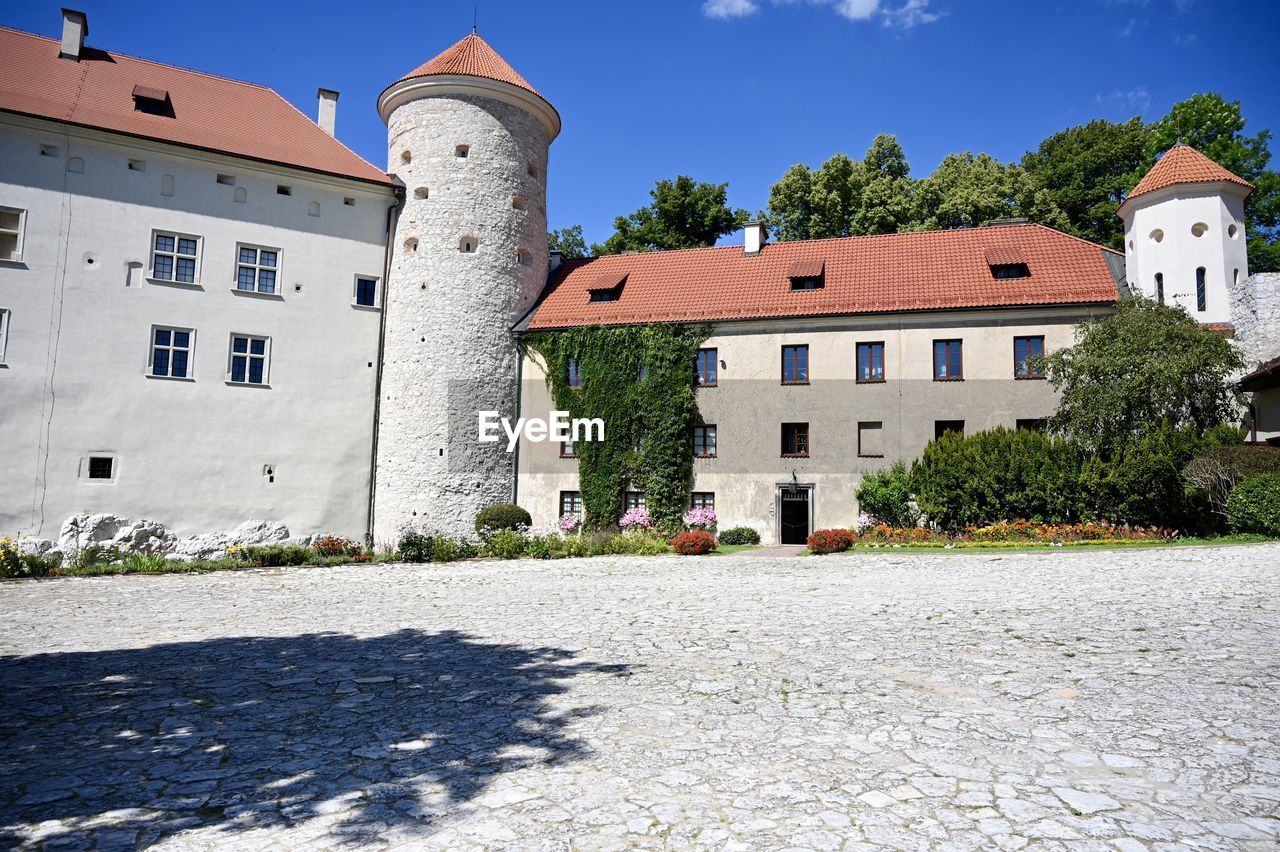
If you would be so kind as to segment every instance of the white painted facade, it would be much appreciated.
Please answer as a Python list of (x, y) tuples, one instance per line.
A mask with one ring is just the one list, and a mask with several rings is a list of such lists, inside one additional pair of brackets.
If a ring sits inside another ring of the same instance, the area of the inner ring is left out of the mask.
[[(1119, 211), (1124, 221), (1126, 274), (1129, 285), (1148, 297), (1181, 307), (1202, 324), (1232, 322), (1232, 293), (1248, 276), (1244, 205), (1247, 189), (1234, 183), (1177, 184), (1127, 200)], [(1203, 303), (1201, 299), (1200, 270), (1203, 270)]]
[[(156, 519), (181, 535), (230, 528), (253, 516), (281, 520), (298, 533), (325, 531), (363, 538), (367, 519), (380, 310), (353, 306), (356, 275), (383, 280), (390, 187), (0, 113), (0, 207), (22, 211), (21, 258), (0, 262), (0, 308), (8, 324), (0, 378), (0, 530), (53, 538), (66, 517), (85, 510)], [(199, 241), (195, 284), (163, 283), (154, 276), (152, 247), (156, 230), (193, 237)], [(277, 293), (271, 296), (237, 292), (237, 248), (240, 243), (278, 250)], [(189, 375), (185, 378), (152, 377), (152, 334), (156, 326), (190, 331)], [(229, 382), (229, 352), (233, 333), (266, 338), (269, 356), (262, 385)], [(89, 479), (89, 457), (113, 459), (110, 479)]]

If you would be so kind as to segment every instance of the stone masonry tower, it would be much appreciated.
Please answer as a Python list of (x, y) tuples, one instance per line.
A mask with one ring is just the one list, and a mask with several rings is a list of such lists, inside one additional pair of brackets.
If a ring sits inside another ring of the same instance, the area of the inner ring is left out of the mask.
[(474, 516), (485, 505), (511, 501), (515, 471), (505, 443), (478, 443), (477, 412), (487, 409), (513, 419), (517, 416), (518, 358), (511, 328), (532, 306), (548, 278), (546, 187), (549, 145), (561, 129), (558, 112), (474, 32), (386, 89), (377, 104), (388, 129), (389, 170), (403, 182), (407, 194), (392, 240), (392, 260), (383, 308), (385, 329), (373, 509), (374, 541), (393, 542), (407, 523), (453, 535), (474, 534)]

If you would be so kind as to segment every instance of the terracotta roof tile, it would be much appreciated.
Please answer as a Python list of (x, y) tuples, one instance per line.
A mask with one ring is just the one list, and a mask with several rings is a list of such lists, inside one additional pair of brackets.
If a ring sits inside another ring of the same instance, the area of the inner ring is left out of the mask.
[[(381, 170), (356, 155), (269, 88), (86, 47), (79, 62), (59, 58), (60, 41), (0, 27), (0, 110), (23, 114), (194, 147), (387, 185), (391, 179)], [(150, 98), (149, 92), (167, 95), (173, 111), (172, 117), (139, 112), (135, 107), (134, 93)]]
[[(567, 260), (556, 271), (527, 325), (530, 329), (657, 322), (689, 322), (797, 316), (815, 316), (1022, 305), (1110, 303), (1117, 299), (1117, 285), (1105, 258), (1109, 249), (1043, 226), (1024, 225), (767, 244), (757, 256), (745, 256), (740, 245)], [(985, 253), (992, 249), (1020, 249), (1034, 271), (1034, 278), (995, 279)], [(825, 281), (823, 289), (798, 292), (790, 290), (789, 276), (797, 263), (824, 262)], [(627, 287), (616, 302), (589, 302), (589, 292), (600, 280), (626, 275)]]
[(1177, 184), (1212, 182), (1230, 182), (1253, 190), (1253, 185), (1231, 172), (1197, 150), (1187, 145), (1178, 145), (1166, 152), (1147, 173), (1128, 195), (1127, 200)]
[(401, 79), (406, 79), (436, 75), (459, 75), (486, 78), (515, 85), (541, 97), (543, 97), (486, 42), (474, 32), (406, 75)]

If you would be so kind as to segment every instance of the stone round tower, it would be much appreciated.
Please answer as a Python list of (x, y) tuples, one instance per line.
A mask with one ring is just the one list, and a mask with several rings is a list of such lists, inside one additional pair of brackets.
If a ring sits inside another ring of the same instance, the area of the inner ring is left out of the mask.
[(514, 420), (517, 415), (518, 357), (511, 327), (531, 309), (547, 279), (546, 187), (549, 146), (560, 130), (559, 113), (480, 37), (474, 33), (385, 89), (377, 104), (388, 129), (389, 171), (403, 181), (406, 197), (395, 228), (389, 278), (385, 290), (384, 331), (373, 510), (374, 541), (392, 542), (407, 524), (455, 535), (474, 534), (474, 517), (483, 506), (512, 499), (515, 470), (505, 443), (478, 443), (478, 411), (495, 411)]

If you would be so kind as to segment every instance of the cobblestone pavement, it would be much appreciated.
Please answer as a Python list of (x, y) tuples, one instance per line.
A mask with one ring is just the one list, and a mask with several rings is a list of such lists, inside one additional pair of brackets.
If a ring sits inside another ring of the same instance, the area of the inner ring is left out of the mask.
[(269, 570), (239, 573), (75, 579), (0, 584), (0, 846), (287, 849), (330, 846), (558, 849), (631, 847), (802, 848), (1274, 849), (1280, 841), (1280, 544), (1248, 547), (992, 555), (664, 558)]

